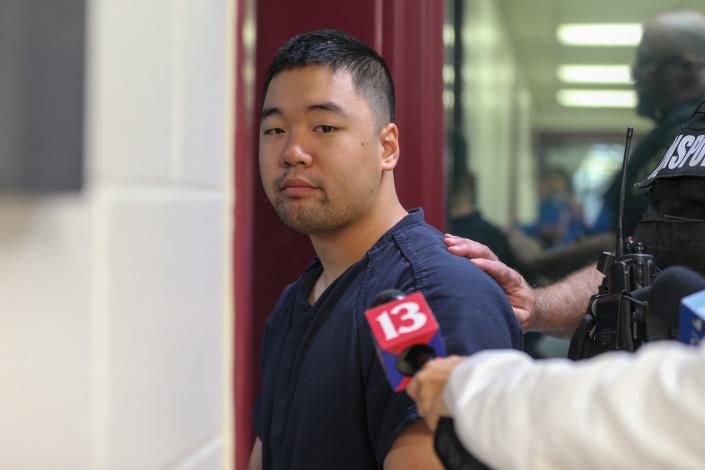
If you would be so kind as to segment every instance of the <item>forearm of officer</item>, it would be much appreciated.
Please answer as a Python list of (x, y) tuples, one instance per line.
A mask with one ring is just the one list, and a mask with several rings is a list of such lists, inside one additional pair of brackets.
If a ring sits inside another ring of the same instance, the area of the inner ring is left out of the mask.
[(560, 281), (548, 287), (535, 289), (534, 313), (536, 320), (537, 330), (545, 334), (561, 337), (570, 337), (585, 314), (591, 296), (597, 293), (604, 276), (592, 265), (579, 270)]

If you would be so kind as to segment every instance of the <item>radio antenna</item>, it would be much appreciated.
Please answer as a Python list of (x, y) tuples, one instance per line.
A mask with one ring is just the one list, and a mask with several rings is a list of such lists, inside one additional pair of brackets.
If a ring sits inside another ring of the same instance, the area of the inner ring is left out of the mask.
[(632, 127), (628, 127), (626, 133), (626, 140), (623, 161), (623, 165), (622, 169), (620, 193), (616, 234), (616, 258), (618, 259), (623, 256), (624, 244), (624, 234), (623, 223), (627, 173), (627, 165), (631, 141), (634, 130)]

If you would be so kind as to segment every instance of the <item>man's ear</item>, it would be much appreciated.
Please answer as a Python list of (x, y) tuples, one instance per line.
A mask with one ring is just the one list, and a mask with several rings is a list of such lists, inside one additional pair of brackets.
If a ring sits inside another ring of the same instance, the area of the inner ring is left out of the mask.
[(397, 126), (393, 123), (388, 123), (381, 129), (379, 136), (379, 143), (382, 150), (382, 167), (383, 171), (392, 171), (396, 166), (399, 156), (399, 134)]

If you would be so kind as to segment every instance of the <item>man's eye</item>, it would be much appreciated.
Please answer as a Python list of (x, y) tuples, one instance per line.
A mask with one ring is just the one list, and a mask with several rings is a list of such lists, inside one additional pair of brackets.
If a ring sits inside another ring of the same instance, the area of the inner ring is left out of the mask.
[(280, 128), (268, 128), (270, 129), (265, 129), (263, 133), (266, 135), (276, 135), (284, 133), (284, 130)]
[(333, 126), (327, 125), (319, 125), (314, 128), (314, 131), (324, 133), (329, 133), (335, 131), (337, 128)]

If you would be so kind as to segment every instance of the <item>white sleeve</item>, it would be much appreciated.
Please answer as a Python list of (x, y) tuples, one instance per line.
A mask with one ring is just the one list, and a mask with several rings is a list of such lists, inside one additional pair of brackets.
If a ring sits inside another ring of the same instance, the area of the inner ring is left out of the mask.
[(689, 469), (705, 467), (705, 342), (699, 347), (689, 347), (673, 342), (658, 342), (644, 346), (637, 354), (608, 353), (589, 360), (574, 362), (562, 359), (534, 361), (524, 354), (514, 351), (486, 351), (473, 356), (453, 370), (443, 396), (455, 422), (456, 432), (463, 443), (477, 458), (496, 469)]

